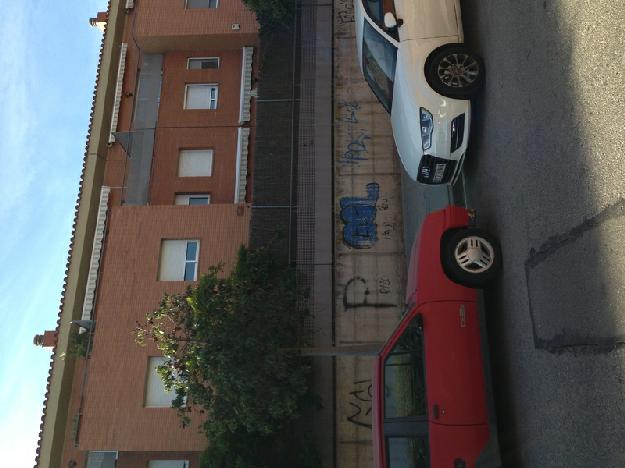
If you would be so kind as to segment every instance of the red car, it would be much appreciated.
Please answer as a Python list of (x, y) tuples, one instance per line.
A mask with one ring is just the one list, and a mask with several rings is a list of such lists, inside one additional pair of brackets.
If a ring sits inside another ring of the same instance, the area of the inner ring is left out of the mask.
[(480, 318), (477, 305), (477, 287), (484, 287), (494, 280), (501, 267), (501, 252), (497, 242), (487, 233), (472, 227), (474, 217), (469, 210), (456, 206), (450, 206), (427, 216), (413, 245), (408, 274), (406, 314), (375, 360), (373, 386), (373, 436), (375, 465), (381, 468), (436, 468), (495, 467), (500, 465), (494, 415), (489, 397)]

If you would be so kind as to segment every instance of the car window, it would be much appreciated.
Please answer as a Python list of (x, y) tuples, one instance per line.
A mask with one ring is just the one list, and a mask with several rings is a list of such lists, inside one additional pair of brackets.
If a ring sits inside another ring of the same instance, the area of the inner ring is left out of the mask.
[(427, 437), (423, 436), (419, 437), (387, 437), (387, 464), (388, 468), (427, 468), (429, 455), (428, 450), (428, 444)]
[(383, 0), (363, 0), (364, 7), (367, 13), (375, 23), (381, 26), (383, 25)]
[(370, 86), (387, 111), (390, 112), (392, 103), (393, 87), (396, 66), (397, 48), (371, 26), (369, 22), (364, 21), (363, 46), (363, 67), (365, 77)]
[(423, 353), (423, 337), (420, 324), (420, 317), (416, 316), (401, 336), (384, 362), (384, 419), (426, 416), (426, 403), (425, 380)]
[(393, 0), (363, 0), (364, 7), (369, 18), (387, 34), (394, 39), (398, 41), (399, 40), (399, 36), (397, 28), (386, 28), (384, 21), (384, 15), (388, 12), (395, 14), (395, 8), (394, 10)]

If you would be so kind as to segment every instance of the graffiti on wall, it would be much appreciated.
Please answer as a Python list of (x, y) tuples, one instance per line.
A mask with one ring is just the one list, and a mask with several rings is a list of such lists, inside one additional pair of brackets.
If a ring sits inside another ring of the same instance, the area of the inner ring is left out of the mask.
[(338, 120), (345, 122), (352, 123), (357, 123), (359, 122), (357, 114), (360, 109), (360, 104), (355, 101), (342, 101), (337, 104), (340, 110), (340, 115)]
[(344, 224), (343, 231), (343, 239), (346, 244), (357, 249), (367, 249), (372, 247), (378, 241), (377, 232), (377, 225), (375, 222), (377, 211), (376, 204), (379, 197), (379, 184), (374, 182), (366, 185), (367, 197), (344, 197), (340, 199), (340, 217)]
[(345, 151), (339, 160), (339, 163), (348, 164), (358, 164), (359, 161), (363, 161), (369, 159), (366, 157), (367, 149), (366, 140), (372, 139), (365, 131), (361, 131), (359, 135), (351, 138), (351, 140), (348, 144)]
[[(343, 305), (345, 310), (363, 308), (369, 307), (374, 308), (383, 308), (396, 307), (396, 304), (389, 302), (369, 302), (369, 298), (372, 294), (368, 286), (367, 280), (359, 276), (355, 276), (346, 283), (343, 289)], [(391, 280), (385, 276), (378, 278), (377, 291), (378, 295), (388, 295), (391, 291)]]
[(368, 151), (367, 146), (367, 140), (371, 139), (368, 130), (362, 129), (357, 131), (353, 128), (355, 124), (359, 123), (358, 114), (360, 110), (360, 104), (356, 101), (340, 101), (338, 104), (338, 116), (336, 120), (347, 123), (349, 142), (341, 155), (338, 162), (342, 164), (357, 165), (360, 161), (364, 161), (368, 159), (367, 155)]
[(354, 22), (354, 9), (353, 5), (352, 0), (339, 0), (337, 3), (337, 9), (338, 19), (339, 23), (343, 24), (350, 23)]
[(371, 428), (372, 394), (372, 379), (366, 379), (364, 380), (359, 380), (354, 382), (354, 389), (349, 394), (348, 404), (350, 407), (350, 411), (348, 416), (346, 416), (347, 421), (355, 425), (362, 427)]

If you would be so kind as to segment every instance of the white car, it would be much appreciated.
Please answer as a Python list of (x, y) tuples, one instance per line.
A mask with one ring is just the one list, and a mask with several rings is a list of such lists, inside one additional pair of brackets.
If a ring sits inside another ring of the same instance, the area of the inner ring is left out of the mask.
[(459, 175), (467, 147), (470, 124), (470, 99), (483, 84), (484, 68), (481, 58), (464, 46), (459, 0), (354, 0), (355, 18), (359, 63), (366, 80), (377, 97), (390, 114), (396, 146), (404, 168), (412, 179), (425, 184), (438, 184), (453, 183)]

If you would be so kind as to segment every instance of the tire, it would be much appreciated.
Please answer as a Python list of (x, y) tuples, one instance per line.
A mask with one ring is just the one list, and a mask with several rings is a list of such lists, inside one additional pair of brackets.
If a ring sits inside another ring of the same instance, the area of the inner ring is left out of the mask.
[(473, 288), (485, 288), (496, 280), (501, 270), (502, 264), (502, 257), (500, 245), (493, 236), (479, 229), (471, 228), (449, 231), (443, 238), (441, 249), (441, 260), (444, 272), (454, 282)]
[(427, 81), (434, 91), (446, 97), (468, 100), (476, 94), (484, 83), (485, 71), (483, 60), (479, 56), (472, 52), (463, 44), (448, 44), (437, 49), (428, 57), (425, 67), (425, 75)]

